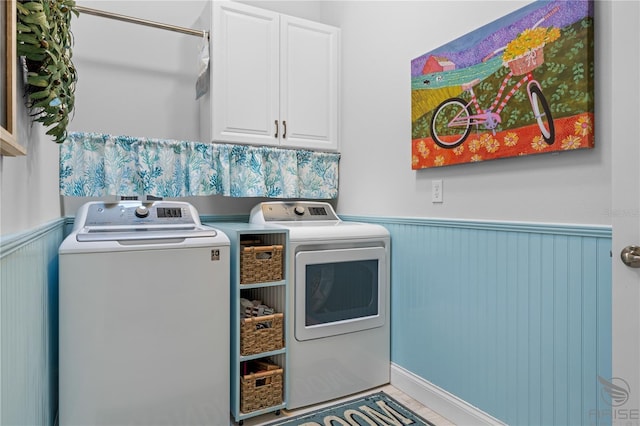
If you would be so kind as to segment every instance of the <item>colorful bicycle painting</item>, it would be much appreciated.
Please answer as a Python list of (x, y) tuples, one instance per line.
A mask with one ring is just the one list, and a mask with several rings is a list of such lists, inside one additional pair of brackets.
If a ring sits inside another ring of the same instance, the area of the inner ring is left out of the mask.
[[(471, 36), (462, 37), (412, 61), (412, 169), (418, 169), (547, 152), (593, 147), (593, 6), (591, 1), (538, 1), (478, 30)], [(481, 42), (465, 43), (466, 38)]]

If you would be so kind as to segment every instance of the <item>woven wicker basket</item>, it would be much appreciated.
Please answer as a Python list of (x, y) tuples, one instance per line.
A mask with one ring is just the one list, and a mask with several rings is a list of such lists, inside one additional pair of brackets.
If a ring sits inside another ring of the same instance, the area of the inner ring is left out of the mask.
[(522, 75), (530, 72), (539, 66), (544, 62), (544, 53), (543, 46), (540, 46), (530, 51), (526, 54), (510, 61), (506, 63), (514, 75)]
[(240, 405), (240, 411), (246, 413), (282, 404), (283, 400), (283, 368), (277, 368), (272, 370), (267, 370), (241, 376)]
[(241, 319), (240, 330), (240, 352), (243, 356), (256, 354), (280, 349), (284, 347), (283, 330), (284, 314), (277, 313), (272, 315), (248, 318)]
[(283, 264), (282, 259), (283, 245), (271, 245), (269, 246), (243, 246), (241, 251), (240, 262), (240, 284), (247, 284), (263, 282), (279, 281), (283, 279)]

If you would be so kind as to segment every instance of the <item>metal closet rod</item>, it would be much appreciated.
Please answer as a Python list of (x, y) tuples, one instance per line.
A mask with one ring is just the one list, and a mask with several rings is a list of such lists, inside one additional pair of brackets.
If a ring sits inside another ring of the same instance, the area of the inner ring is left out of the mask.
[(208, 37), (209, 35), (207, 31), (181, 27), (173, 25), (156, 22), (142, 19), (99, 10), (77, 5), (75, 8), (78, 12), (121, 21), (167, 30), (200, 37)]

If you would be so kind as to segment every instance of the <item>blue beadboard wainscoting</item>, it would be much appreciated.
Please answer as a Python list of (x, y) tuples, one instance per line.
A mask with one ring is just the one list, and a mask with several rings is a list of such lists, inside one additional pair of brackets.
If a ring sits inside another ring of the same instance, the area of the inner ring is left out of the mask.
[(510, 425), (597, 425), (598, 415), (609, 409), (601, 398), (597, 375), (610, 379), (611, 372), (611, 228), (596, 226), (358, 217), (341, 217), (346, 220), (380, 223), (390, 231), (392, 252), (391, 269), (392, 363)]
[[(611, 378), (611, 227), (420, 219), (340, 216), (344, 219), (381, 224), (391, 232), (392, 362), (396, 368), (510, 425), (585, 425), (607, 423), (607, 407), (601, 398), (597, 377)], [(22, 234), (0, 238), (0, 424), (54, 425), (57, 408), (57, 315), (58, 248), (73, 222), (67, 217)], [(207, 216), (200, 219), (205, 222), (246, 220), (246, 216)]]
[(25, 233), (0, 238), (0, 425), (38, 425), (49, 426), (54, 424), (57, 407), (57, 324), (58, 248), (63, 239), (64, 231), (64, 218)]

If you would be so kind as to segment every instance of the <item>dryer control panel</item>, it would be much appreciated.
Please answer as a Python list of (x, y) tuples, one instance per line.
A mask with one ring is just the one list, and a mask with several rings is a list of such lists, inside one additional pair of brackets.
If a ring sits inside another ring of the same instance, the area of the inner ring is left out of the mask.
[(331, 204), (324, 202), (298, 201), (296, 202), (267, 202), (261, 203), (253, 208), (251, 212), (250, 219), (250, 223), (285, 222), (289, 222), (300, 221), (304, 222), (315, 221), (326, 221), (339, 222), (341, 221), (336, 214)]

